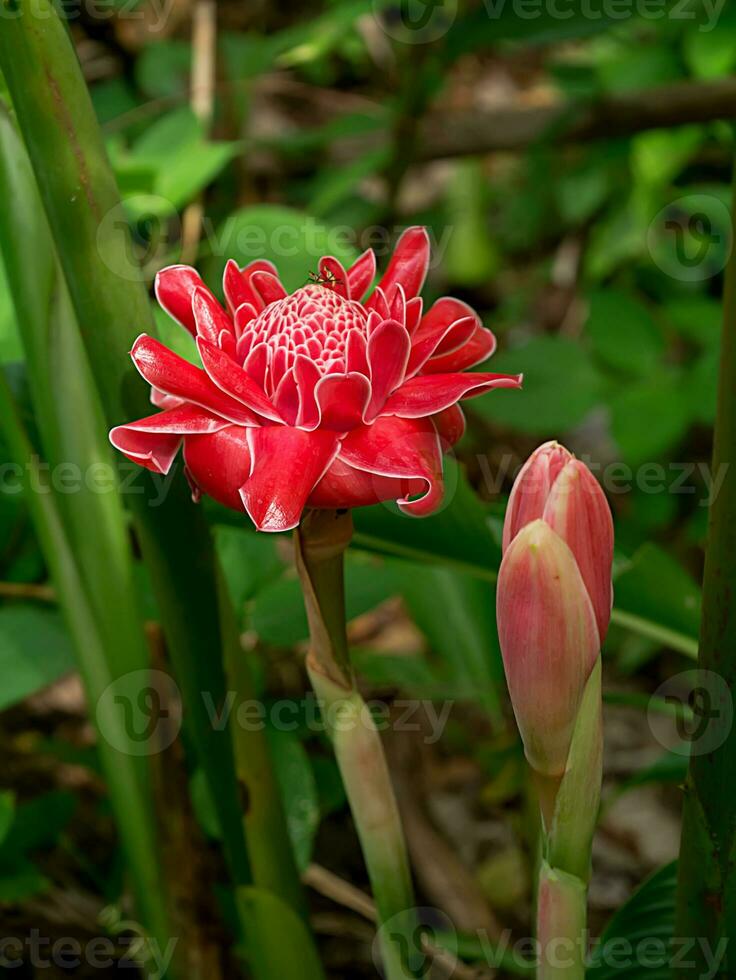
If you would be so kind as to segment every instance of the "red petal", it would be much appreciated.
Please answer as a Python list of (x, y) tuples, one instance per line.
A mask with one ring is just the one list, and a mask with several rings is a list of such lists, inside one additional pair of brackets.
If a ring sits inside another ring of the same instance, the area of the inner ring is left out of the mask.
[(365, 335), (356, 329), (352, 329), (348, 335), (346, 350), (346, 365), (348, 372), (357, 372), (368, 376), (369, 372), (367, 353), (367, 347)]
[(421, 319), (423, 305), (423, 301), (421, 297), (417, 296), (407, 301), (405, 313), (405, 326), (410, 335), (414, 334)]
[(432, 512), (440, 503), (443, 495), (442, 458), (438, 435), (430, 419), (381, 418), (369, 426), (365, 426), (345, 435), (340, 448), (339, 459), (358, 469), (388, 477), (399, 477), (423, 480), (427, 488), (424, 496), (415, 501), (399, 500), (401, 511), (416, 516), (424, 516)]
[(284, 374), (274, 395), (274, 403), (279, 413), (286, 424), (291, 426), (296, 425), (300, 412), (300, 399), (294, 369), (292, 368)]
[(504, 522), (502, 547), (504, 552), (518, 532), (527, 524), (542, 517), (550, 491), (561, 471), (574, 457), (565, 447), (553, 440), (538, 447), (529, 457), (517, 474), (508, 500)]
[(330, 288), (343, 297), (349, 300), (349, 288), (346, 271), (340, 262), (332, 256), (326, 256), (320, 259), (319, 268), (320, 276), (328, 281)]
[(245, 428), (238, 426), (230, 426), (213, 434), (188, 436), (184, 440), (184, 459), (194, 482), (199, 489), (227, 507), (243, 512), (243, 503), (238, 490), (250, 475), (251, 463)]
[(371, 384), (365, 376), (356, 373), (327, 375), (318, 382), (315, 388), (315, 395), (320, 411), (320, 428), (338, 432), (346, 432), (362, 424), (371, 395)]
[(372, 249), (367, 249), (347, 271), (347, 279), (351, 298), (360, 301), (375, 278), (376, 270), (376, 262), (375, 255)]
[[(398, 241), (392, 258), (387, 269), (379, 283), (379, 287), (388, 295), (392, 294), (392, 287), (399, 283), (403, 286), (407, 299), (417, 296), (420, 292), (424, 283), (429, 263), (430, 251), (430, 243), (426, 229), (422, 227), (412, 227), (405, 230)], [(372, 309), (374, 293), (365, 305)]]
[(234, 361), (207, 340), (199, 338), (197, 344), (204, 368), (215, 385), (227, 394), (260, 415), (275, 421), (281, 421), (279, 414), (261, 387)]
[(476, 328), (477, 319), (473, 316), (467, 316), (454, 322), (435, 333), (427, 333), (424, 337), (420, 336), (422, 327), (413, 338), (413, 343), (406, 376), (411, 377), (420, 371), (437, 350), (446, 346), (453, 350), (458, 349), (470, 340)]
[(608, 628), (611, 613), (612, 595), (611, 575), (614, 541), (614, 532), (611, 512), (603, 490), (589, 469), (580, 460), (572, 459), (561, 471), (554, 482), (544, 509), (543, 518), (566, 542), (575, 558), (592, 603), (602, 645)]
[(198, 272), (191, 267), (184, 265), (173, 265), (158, 272), (155, 279), (155, 294), (160, 305), (171, 316), (193, 335), (196, 335), (196, 326), (192, 308), (192, 300), (195, 290), (199, 288), (212, 295), (203, 282)]
[(411, 349), (411, 341), (405, 328), (398, 322), (389, 320), (379, 326), (370, 336), (367, 347), (367, 355), (370, 371), (372, 393), (366, 417), (368, 421), (372, 420), (384, 404), (387, 398), (402, 382), (404, 378)]
[[(141, 334), (137, 339), (131, 352), (132, 359), (144, 379), (160, 392), (190, 401), (230, 421), (245, 425), (257, 424), (257, 416), (242, 405), (222, 392), (209, 378), (206, 373), (170, 350), (153, 338)], [(221, 351), (217, 355), (233, 364)]]
[(442, 447), (444, 451), (453, 446), (461, 439), (465, 431), (465, 418), (462, 409), (456, 404), (431, 417), (441, 439)]
[(246, 510), (258, 529), (264, 531), (287, 531), (297, 526), (310, 493), (327, 469), (337, 453), (339, 442), (334, 433), (317, 430), (310, 432), (300, 429), (282, 426), (271, 426), (251, 430), (252, 436), (248, 441), (252, 462), (251, 473), (241, 488), (240, 493)]
[(460, 399), (478, 396), (496, 387), (521, 387), (522, 375), (511, 375), (480, 373), (469, 374), (440, 374), (419, 376), (406, 381), (398, 391), (388, 399), (383, 410), (383, 415), (396, 415), (406, 418), (418, 418), (434, 414), (454, 404)]
[(298, 354), (295, 359), (294, 374), (299, 394), (300, 406), (299, 415), (297, 422), (298, 426), (308, 429), (316, 428), (319, 423), (320, 414), (315, 395), (315, 388), (320, 378), (320, 372), (314, 362), (302, 354)]
[(214, 432), (227, 426), (227, 422), (206, 412), (192, 404), (182, 404), (176, 407), (112, 429), (109, 434), (110, 443), (130, 459), (157, 473), (167, 474), (185, 434)]
[(426, 481), (399, 477), (389, 477), (354, 468), (337, 457), (307, 499), (309, 507), (337, 509), (370, 505), (382, 501), (403, 499), (412, 494), (419, 494), (425, 489)]
[(153, 405), (161, 409), (167, 409), (175, 407), (183, 403), (182, 399), (169, 395), (152, 387), (151, 389), (150, 400)]
[(426, 362), (422, 370), (426, 374), (454, 372), (464, 370), (488, 359), (496, 349), (496, 339), (492, 332), (479, 324), (469, 340), (457, 349), (449, 353), (434, 356)]
[(426, 338), (424, 337), (441, 335), (447, 327), (456, 321), (470, 316), (474, 318), (477, 323), (481, 323), (480, 316), (466, 303), (453, 297), (440, 297), (430, 308), (422, 318), (417, 331), (417, 340)]
[(246, 359), (244, 365), (244, 370), (261, 389), (264, 389), (270, 358), (270, 347), (264, 342), (258, 344), (251, 350)]
[(286, 298), (288, 294), (278, 278), (276, 274), (263, 271), (256, 271), (251, 275), (250, 282), (262, 299), (264, 304), (267, 306), (282, 299)]
[(220, 334), (224, 332), (229, 335), (234, 335), (233, 323), (217, 301), (208, 290), (199, 287), (194, 290), (192, 301), (192, 310), (195, 321), (197, 335), (202, 337), (214, 343), (219, 343)]
[(249, 303), (259, 310), (263, 309), (263, 305), (259, 295), (255, 292), (250, 282), (250, 276), (257, 271), (264, 271), (277, 275), (276, 267), (269, 260), (259, 259), (250, 263), (241, 271), (234, 260), (229, 260), (225, 269), (223, 285), (229, 311), (232, 316), (243, 303)]

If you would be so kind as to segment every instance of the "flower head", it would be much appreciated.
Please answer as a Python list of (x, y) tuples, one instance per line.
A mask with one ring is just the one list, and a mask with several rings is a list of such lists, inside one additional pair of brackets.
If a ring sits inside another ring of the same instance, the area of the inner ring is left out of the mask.
[(167, 473), (182, 443), (187, 473), (196, 494), (204, 492), (231, 508), (246, 511), (260, 530), (283, 531), (298, 525), (304, 507), (347, 508), (395, 498), (404, 512), (420, 516), (435, 510), (442, 498), (442, 453), (461, 437), (465, 421), (457, 402), (497, 387), (519, 387), (521, 376), (464, 372), (492, 354), (496, 340), (468, 305), (446, 296), (423, 313), (421, 291), (429, 260), (429, 240), (423, 228), (405, 230), (378, 286), (370, 291), (376, 273), (375, 255), (369, 249), (347, 270), (333, 257), (323, 257), (311, 282), (288, 295), (273, 264), (261, 259), (241, 270), (231, 260), (224, 274), (225, 310), (191, 267), (173, 266), (158, 273), (155, 292), (162, 307), (194, 336), (203, 368), (190, 364), (150, 336), (140, 335), (131, 352), (135, 366), (152, 387), (151, 401), (162, 410), (146, 418), (111, 430), (111, 442), (129, 458), (158, 473)]

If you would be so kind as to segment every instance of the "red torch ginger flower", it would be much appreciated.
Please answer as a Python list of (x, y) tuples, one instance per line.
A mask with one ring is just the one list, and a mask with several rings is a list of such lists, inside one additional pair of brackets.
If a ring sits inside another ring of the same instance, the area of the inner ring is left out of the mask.
[(405, 513), (421, 516), (432, 512), (442, 500), (442, 453), (461, 437), (465, 421), (457, 402), (497, 387), (519, 387), (521, 376), (463, 372), (492, 354), (496, 341), (470, 307), (454, 298), (441, 298), (423, 315), (420, 293), (429, 263), (429, 240), (424, 228), (410, 228), (402, 235), (384, 276), (366, 299), (376, 271), (375, 254), (369, 249), (346, 271), (334, 257), (322, 257), (316, 280), (288, 295), (272, 263), (259, 259), (241, 270), (230, 260), (224, 274), (225, 311), (192, 267), (172, 266), (157, 275), (156, 292), (160, 305), (195, 337), (203, 369), (188, 363), (152, 337), (140, 335), (131, 352), (135, 366), (152, 387), (151, 401), (163, 411), (111, 430), (111, 443), (130, 459), (158, 473), (167, 473), (182, 443), (187, 473), (193, 487), (231, 508), (246, 511), (260, 531), (283, 531), (296, 527), (305, 507), (346, 508), (394, 499)]

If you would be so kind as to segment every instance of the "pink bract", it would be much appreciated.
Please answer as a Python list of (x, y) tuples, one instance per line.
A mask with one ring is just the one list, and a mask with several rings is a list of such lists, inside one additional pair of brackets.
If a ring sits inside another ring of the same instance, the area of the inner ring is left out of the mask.
[(203, 368), (194, 366), (146, 334), (136, 339), (131, 354), (138, 371), (152, 387), (151, 401), (162, 411), (110, 431), (111, 443), (130, 459), (158, 473), (168, 472), (182, 443), (188, 476), (196, 494), (203, 492), (229, 507), (246, 511), (260, 531), (284, 531), (297, 526), (305, 507), (346, 508), (394, 499), (405, 513), (421, 516), (432, 512), (443, 499), (442, 454), (462, 435), (464, 420), (457, 402), (498, 387), (519, 387), (521, 376), (465, 372), (492, 354), (496, 341), (471, 308), (457, 299), (441, 298), (423, 315), (420, 295), (429, 262), (429, 240), (425, 229), (416, 227), (403, 232), (385, 274), (371, 291), (376, 271), (375, 253), (368, 249), (347, 271), (333, 256), (320, 259), (318, 279), (288, 295), (272, 263), (260, 259), (241, 270), (230, 260), (224, 274), (225, 311), (194, 269), (182, 265), (164, 269), (157, 275), (156, 294), (161, 306), (194, 336)]

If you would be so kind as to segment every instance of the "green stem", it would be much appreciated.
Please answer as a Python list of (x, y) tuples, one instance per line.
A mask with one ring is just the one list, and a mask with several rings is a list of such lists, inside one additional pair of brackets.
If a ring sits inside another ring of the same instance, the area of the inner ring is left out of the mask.
[(378, 915), (380, 948), (387, 980), (404, 980), (417, 975), (415, 959), (421, 962), (422, 952), (418, 947), (413, 892), (409, 861), (399, 812), (379, 734), (369, 710), (356, 687), (349, 659), (344, 606), (343, 557), (353, 531), (350, 512), (310, 512), (295, 533), (296, 562), (302, 585), (310, 630), (310, 649), (306, 667), (331, 738), (363, 852)]
[(561, 779), (537, 776), (545, 828), (545, 857), (540, 866), (537, 909), (538, 939), (541, 945), (541, 957), (538, 980), (583, 980), (585, 973), (587, 897), (592, 842), (600, 801), (602, 774), (602, 729), (601, 660), (599, 656), (584, 689), (573, 733), (565, 771)]
[(538, 899), (538, 920), (537, 938), (540, 945), (540, 962), (536, 980), (582, 980), (585, 976), (586, 941), (586, 884), (577, 877), (555, 868), (543, 861), (540, 869)]
[[(732, 235), (731, 252), (725, 275), (724, 309), (717, 411), (714, 435), (713, 472), (725, 472), (723, 485), (711, 504), (703, 586), (703, 602), (698, 665), (701, 672), (700, 685), (710, 716), (700, 743), (693, 742), (688, 779), (685, 787), (677, 898), (676, 936), (697, 938), (689, 964), (679, 966), (679, 973), (694, 976), (704, 975), (706, 944), (712, 954), (724, 940), (728, 945), (717, 977), (730, 977), (736, 975), (736, 726), (734, 722), (732, 692), (736, 691), (736, 482), (734, 455), (736, 447), (736, 253)], [(732, 215), (732, 230), (736, 221), (736, 187)]]

